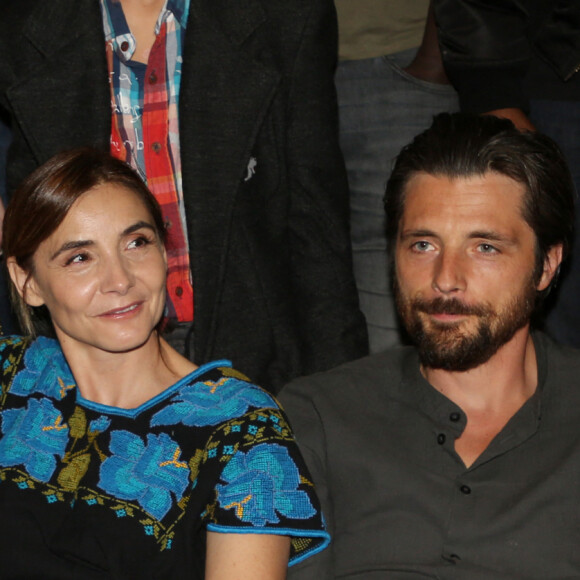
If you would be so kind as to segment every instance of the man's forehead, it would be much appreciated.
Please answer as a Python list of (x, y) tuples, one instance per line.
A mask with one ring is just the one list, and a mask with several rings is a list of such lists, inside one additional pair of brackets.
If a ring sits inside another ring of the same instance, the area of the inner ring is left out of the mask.
[(422, 172), (418, 172), (411, 176), (404, 189), (403, 210), (407, 208), (409, 200), (414, 197), (419, 198), (423, 204), (438, 204), (445, 205), (477, 203), (481, 204), (499, 200), (505, 203), (496, 208), (499, 213), (505, 204), (522, 206), (525, 193), (524, 185), (512, 178), (497, 172), (489, 171), (482, 174), (473, 174), (466, 176), (452, 176)]

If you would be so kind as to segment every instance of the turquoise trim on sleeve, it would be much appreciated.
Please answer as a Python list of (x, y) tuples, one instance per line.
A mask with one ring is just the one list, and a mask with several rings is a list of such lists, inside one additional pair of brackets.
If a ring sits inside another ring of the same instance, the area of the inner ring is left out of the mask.
[(311, 548), (291, 558), (288, 565), (292, 566), (326, 549), (330, 543), (331, 539), (330, 534), (324, 530), (307, 530), (280, 528), (262, 528), (222, 526), (214, 524), (208, 524), (206, 530), (219, 533), (252, 534), (284, 535), (294, 537), (320, 538), (322, 541)]

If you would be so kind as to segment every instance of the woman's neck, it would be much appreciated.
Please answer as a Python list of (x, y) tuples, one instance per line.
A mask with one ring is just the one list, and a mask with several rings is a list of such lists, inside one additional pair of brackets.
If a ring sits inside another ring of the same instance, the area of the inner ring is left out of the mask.
[(113, 353), (100, 350), (96, 348), (81, 348), (65, 341), (61, 343), (64, 354), (70, 367), (81, 395), (88, 400), (105, 405), (127, 409), (136, 408), (154, 397), (198, 367), (180, 355), (154, 332), (148, 341), (140, 347), (128, 352)]

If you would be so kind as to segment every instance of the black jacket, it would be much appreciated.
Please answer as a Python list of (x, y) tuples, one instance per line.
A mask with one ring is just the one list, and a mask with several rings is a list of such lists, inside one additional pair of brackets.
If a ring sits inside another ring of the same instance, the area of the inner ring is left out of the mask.
[(580, 75), (576, 74), (580, 68), (580, 2), (576, 0), (433, 0), (442, 54), (447, 74), (459, 93), (462, 110), (481, 112), (508, 107), (518, 107), (526, 110), (528, 97), (567, 99), (580, 99)]

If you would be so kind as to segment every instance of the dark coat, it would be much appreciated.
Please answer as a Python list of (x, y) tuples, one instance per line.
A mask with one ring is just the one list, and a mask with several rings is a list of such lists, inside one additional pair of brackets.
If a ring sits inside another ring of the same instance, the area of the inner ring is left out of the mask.
[[(180, 99), (180, 128), (183, 182), (195, 299), (195, 363), (226, 357), (255, 381), (275, 389), (293, 377), (324, 369), (363, 355), (367, 349), (366, 328), (360, 311), (352, 272), (348, 226), (348, 196), (345, 173), (338, 145), (335, 95), (332, 76), (336, 50), (336, 24), (332, 0), (192, 0), (185, 41)], [(9, 156), (8, 184), (11, 189), (28, 173), (60, 150), (91, 144), (108, 150), (112, 122), (101, 16), (97, 0), (2, 0), (0, 10), (0, 103), (12, 117), (14, 140)], [(246, 181), (249, 158), (256, 158), (256, 174)]]

